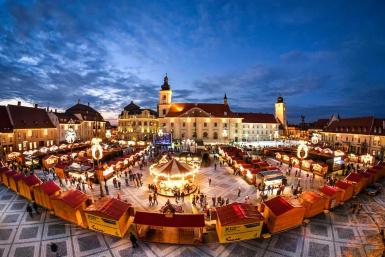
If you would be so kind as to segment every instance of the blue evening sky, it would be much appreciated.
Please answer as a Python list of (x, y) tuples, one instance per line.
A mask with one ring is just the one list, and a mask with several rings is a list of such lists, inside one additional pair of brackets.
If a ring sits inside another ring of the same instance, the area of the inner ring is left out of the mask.
[(277, 96), (281, 94), (287, 103), (289, 121), (297, 123), (302, 113), (309, 122), (338, 112), (342, 117), (372, 115), (385, 118), (385, 1), (277, 1), (271, 0), (259, 1), (84, 1), (0, 1), (0, 104), (13, 103), (18, 100), (28, 103), (62, 109), (68, 108), (79, 100), (84, 103), (89, 102), (108, 119), (115, 118), (125, 105), (132, 100), (143, 106), (155, 109), (159, 90), (167, 71), (176, 101), (211, 102), (221, 102), (226, 91), (233, 111), (252, 111), (273, 113)]

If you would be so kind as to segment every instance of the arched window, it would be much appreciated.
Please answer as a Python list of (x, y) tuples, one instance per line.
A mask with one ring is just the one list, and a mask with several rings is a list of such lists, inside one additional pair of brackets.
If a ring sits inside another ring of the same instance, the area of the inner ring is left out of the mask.
[(208, 133), (206, 132), (203, 133), (203, 138), (208, 138)]
[(219, 133), (215, 132), (213, 134), (213, 139), (218, 139), (218, 134)]

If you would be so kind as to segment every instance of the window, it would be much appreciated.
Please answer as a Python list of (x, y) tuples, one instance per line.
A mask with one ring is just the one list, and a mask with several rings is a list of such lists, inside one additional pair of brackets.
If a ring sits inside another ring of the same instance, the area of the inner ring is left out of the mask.
[(166, 100), (166, 95), (163, 95), (162, 99), (163, 97), (163, 100)]
[(182, 124), (182, 125), (184, 128), (186, 124), (185, 123), (184, 121)]
[(224, 123), (224, 127), (227, 128), (227, 123)]
[(166, 114), (166, 110), (164, 108), (162, 111), (163, 115), (165, 115)]
[(208, 133), (206, 132), (203, 133), (203, 138), (208, 138)]
[(193, 125), (193, 127), (196, 127), (196, 122), (194, 122)]
[(181, 138), (184, 138), (185, 136), (185, 134), (183, 132), (181, 135)]
[(217, 127), (217, 123), (215, 121), (214, 126), (215, 127)]
[(218, 134), (219, 133), (215, 132), (213, 134), (213, 139), (218, 139)]
[(172, 127), (174, 127), (174, 123), (172, 121), (171, 126)]
[(204, 123), (204, 127), (207, 127), (207, 123), (205, 121)]

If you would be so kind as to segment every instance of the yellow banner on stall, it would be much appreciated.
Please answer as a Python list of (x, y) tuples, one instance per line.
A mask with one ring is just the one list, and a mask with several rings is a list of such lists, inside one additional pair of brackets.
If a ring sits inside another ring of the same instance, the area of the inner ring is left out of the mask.
[(246, 240), (255, 238), (259, 238), (261, 234), (263, 222), (259, 222), (257, 223), (234, 226), (225, 226), (222, 228), (222, 232), (219, 239), (221, 243), (231, 242), (236, 241)]
[(118, 222), (114, 220), (107, 219), (102, 217), (86, 213), (86, 216), (89, 228), (90, 229), (100, 232), (116, 236), (121, 236)]

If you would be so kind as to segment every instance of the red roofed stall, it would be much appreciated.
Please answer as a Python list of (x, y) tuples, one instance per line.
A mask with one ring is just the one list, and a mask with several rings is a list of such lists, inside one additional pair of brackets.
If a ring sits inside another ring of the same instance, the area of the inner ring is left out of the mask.
[(202, 242), (202, 233), (205, 226), (204, 215), (202, 214), (182, 214), (167, 212), (165, 214), (148, 212), (136, 211), (134, 221), (136, 225), (136, 230), (138, 238), (145, 241), (162, 243), (185, 244), (198, 244)]
[(13, 170), (10, 170), (8, 171), (4, 173), (3, 172), (3, 177), (5, 177), (5, 179), (3, 179), (3, 184), (7, 186), (8, 187), (10, 187), (10, 177), (12, 177), (17, 174), (17, 172)]
[(347, 201), (353, 197), (353, 193), (354, 189), (352, 184), (342, 180), (338, 180), (336, 183), (336, 187), (342, 190), (342, 194), (341, 199), (342, 202), (346, 202)]
[(326, 203), (327, 199), (322, 195), (316, 192), (309, 191), (305, 191), (299, 196), (299, 200), (302, 205), (306, 208), (305, 217), (306, 218), (310, 218), (315, 216), (323, 212), (324, 211), (324, 207)]
[(35, 175), (30, 175), (28, 176), (21, 178), (23, 179), (18, 180), (18, 186), (20, 195), (21, 195), (31, 201), (34, 201), (33, 188), (33, 187), (38, 185), (42, 183), (42, 181)]
[(217, 221), (216, 225), (218, 237), (220, 243), (227, 243), (236, 241), (252, 239), (260, 237), (262, 229), (264, 218), (259, 211), (257, 207), (250, 204), (240, 203), (236, 202), (222, 207), (216, 207)]
[(7, 178), (5, 177), (4, 179), (3, 174), (8, 171), (10, 170), (6, 167), (0, 167), (0, 180), (4, 185), (4, 182), (3, 181)]
[(360, 193), (363, 190), (365, 182), (363, 177), (361, 174), (354, 172), (352, 172), (344, 179), (353, 185), (354, 191), (354, 195), (356, 195)]
[(373, 180), (376, 181), (377, 181), (382, 177), (381, 172), (381, 168), (377, 166), (375, 166), (373, 167), (368, 169), (365, 171), (373, 174)]
[(34, 187), (33, 190), (35, 201), (37, 204), (49, 210), (53, 210), (53, 206), (51, 201), (51, 197), (54, 196), (58, 196), (60, 193), (61, 189), (55, 182), (51, 181), (48, 181)]
[(25, 175), (24, 174), (20, 172), (15, 172), (17, 173), (12, 176), (8, 178), (9, 182), (9, 185), (11, 189), (17, 193), (19, 193), (19, 185), (18, 181), (22, 179), (24, 179)]
[(374, 182), (375, 181), (374, 178), (374, 174), (373, 174), (369, 172), (366, 171), (361, 174), (363, 175), (365, 182), (364, 187), (365, 187)]
[(56, 196), (51, 197), (51, 201), (55, 215), (61, 218), (70, 222), (78, 225), (85, 228), (87, 227), (87, 223), (86, 218), (84, 214), (84, 209), (91, 204), (91, 199), (84, 193), (78, 190), (68, 190)]
[(326, 200), (324, 208), (326, 209), (324, 210), (329, 210), (340, 204), (342, 197), (342, 193), (344, 192), (340, 189), (339, 188), (326, 185), (320, 188), (320, 193), (325, 196), (327, 200)]
[(261, 170), (256, 168), (252, 169), (248, 169), (245, 175), (245, 178), (247, 182), (253, 185), (257, 184), (256, 183), (256, 177), (259, 172), (261, 172)]
[(303, 206), (294, 202), (290, 201), (285, 198), (281, 196), (276, 197), (269, 200), (264, 203), (264, 212), (265, 222), (268, 228), (271, 233), (275, 233), (287, 230), (301, 225), (303, 221), (306, 212), (306, 208)]
[(131, 206), (132, 205), (115, 198), (105, 197), (96, 201), (84, 210), (87, 221), (88, 227), (89, 229), (119, 237), (123, 237), (126, 233), (131, 224), (130, 220), (129, 222), (130, 214), (134, 212)]

